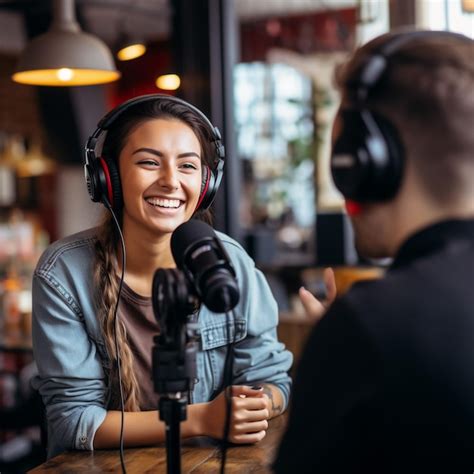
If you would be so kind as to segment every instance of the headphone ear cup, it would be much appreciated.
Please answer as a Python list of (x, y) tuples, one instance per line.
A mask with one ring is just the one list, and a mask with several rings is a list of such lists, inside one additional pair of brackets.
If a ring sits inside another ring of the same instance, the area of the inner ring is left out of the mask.
[(84, 172), (87, 189), (90, 199), (94, 202), (101, 202), (100, 196), (99, 171), (97, 168), (96, 160), (91, 160), (84, 165)]
[(108, 201), (114, 210), (119, 210), (123, 205), (123, 200), (121, 186), (120, 175), (116, 165), (115, 161), (107, 158), (103, 156), (100, 161), (105, 177), (104, 187), (103, 192), (103, 196), (107, 197)]
[(202, 178), (200, 194), (200, 200), (206, 191), (207, 190), (209, 177), (210, 171), (209, 166), (205, 165), (202, 170)]
[[(391, 122), (381, 115), (372, 112), (372, 117), (378, 130), (378, 140), (383, 141), (386, 158), (381, 167), (376, 156), (371, 156), (377, 153), (377, 146), (375, 141), (370, 144), (371, 159), (374, 177), (373, 190), (374, 199), (379, 200), (387, 200), (395, 196), (399, 189), (403, 173), (405, 150), (396, 127)], [(375, 144), (376, 150), (371, 150)]]
[(336, 186), (345, 198), (358, 202), (387, 200), (393, 197), (398, 190), (401, 178), (403, 165), (403, 148), (397, 134), (395, 127), (386, 119), (365, 109), (346, 109), (341, 112), (342, 129), (334, 144), (331, 160), (331, 170), (334, 182)]
[(357, 201), (361, 199), (362, 189), (367, 188), (369, 175), (369, 155), (366, 148), (366, 143), (368, 131), (358, 109), (345, 109), (340, 112), (337, 120), (340, 120), (341, 128), (332, 148), (331, 163), (331, 171), (334, 182), (338, 190), (342, 193), (345, 198)]
[(105, 204), (107, 203), (111, 205), (113, 209), (117, 210), (121, 208), (123, 203), (122, 198), (122, 187), (120, 183), (120, 176), (114, 161), (106, 158), (100, 157), (98, 160), (100, 165), (100, 169), (98, 175), (98, 180), (100, 188), (100, 198), (99, 200)]
[(202, 168), (202, 178), (200, 195), (198, 203), (196, 207), (196, 211), (206, 209), (209, 207), (210, 203), (209, 201), (210, 191), (212, 191), (212, 185), (211, 181), (213, 176), (209, 166), (205, 165)]

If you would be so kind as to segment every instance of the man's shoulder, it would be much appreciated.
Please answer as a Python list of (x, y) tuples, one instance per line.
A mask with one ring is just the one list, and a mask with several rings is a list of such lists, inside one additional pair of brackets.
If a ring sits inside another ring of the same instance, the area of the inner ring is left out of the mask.
[[(339, 302), (334, 307), (335, 312), (340, 321), (358, 328), (372, 340), (379, 343), (381, 348), (387, 345), (388, 340), (401, 342), (410, 338), (414, 341), (420, 341), (425, 337), (423, 327), (444, 327), (449, 321), (444, 317), (449, 308), (456, 308), (460, 304), (443, 285), (442, 277), (427, 271), (426, 265), (422, 262), (415, 262), (410, 266), (389, 271), (380, 279), (356, 282), (349, 291), (341, 297)], [(465, 311), (460, 309), (456, 314), (456, 318), (463, 318)], [(465, 298), (472, 300), (470, 295)]]
[(371, 338), (383, 338), (392, 332), (403, 331), (404, 321), (412, 310), (413, 302), (418, 300), (419, 295), (413, 287), (412, 275), (408, 272), (389, 273), (380, 278), (356, 282), (344, 295), (337, 299), (332, 309), (335, 316), (340, 318), (341, 324), (348, 324), (357, 328)]
[(402, 304), (416, 295), (416, 291), (413, 287), (417, 280), (416, 272), (409, 268), (397, 271), (387, 271), (382, 277), (373, 279), (357, 281), (347, 292), (344, 297), (348, 304), (356, 308), (361, 307), (366, 309), (368, 308), (392, 307)]

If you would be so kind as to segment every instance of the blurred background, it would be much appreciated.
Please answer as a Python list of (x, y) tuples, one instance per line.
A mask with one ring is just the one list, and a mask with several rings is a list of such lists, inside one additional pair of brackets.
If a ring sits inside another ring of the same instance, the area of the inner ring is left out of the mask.
[[(24, 472), (45, 459), (40, 439), (41, 415), (36, 395), (28, 387), (34, 369), (31, 347), (31, 276), (39, 255), (50, 242), (96, 224), (102, 207), (92, 203), (87, 194), (82, 170), (84, 144), (101, 117), (109, 110), (128, 98), (147, 93), (165, 92), (189, 101), (205, 112), (222, 133), (226, 147), (226, 174), (214, 206), (215, 226), (241, 242), (267, 276), (280, 308), (279, 336), (298, 357), (311, 324), (305, 318), (295, 293), (302, 284), (323, 297), (322, 268), (333, 265), (340, 294), (357, 279), (380, 277), (387, 262), (361, 261), (352, 244), (352, 228), (343, 210), (343, 200), (333, 186), (329, 172), (330, 133), (339, 98), (333, 84), (334, 70), (357, 46), (382, 33), (401, 26), (457, 31), (474, 38), (474, 0), (104, 0), (0, 1), (0, 472)], [(18, 74), (56, 64), (62, 54), (71, 62), (58, 71), (55, 85), (33, 85), (36, 76)], [(104, 78), (88, 77), (103, 83), (81, 86), (73, 68), (87, 60), (106, 72)], [(76, 33), (72, 45), (58, 40), (51, 34), (61, 29)]]

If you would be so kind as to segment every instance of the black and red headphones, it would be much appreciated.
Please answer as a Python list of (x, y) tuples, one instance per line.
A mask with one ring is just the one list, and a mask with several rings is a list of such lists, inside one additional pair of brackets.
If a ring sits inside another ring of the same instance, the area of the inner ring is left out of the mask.
[(85, 178), (89, 195), (93, 202), (101, 202), (107, 207), (111, 207), (115, 210), (119, 210), (123, 204), (122, 191), (118, 167), (113, 159), (96, 153), (98, 143), (118, 118), (130, 108), (140, 103), (159, 100), (167, 100), (177, 103), (186, 107), (204, 122), (209, 129), (212, 143), (215, 149), (215, 156), (212, 166), (203, 165), (203, 176), (200, 196), (196, 209), (207, 209), (212, 204), (222, 180), (225, 156), (225, 150), (221, 140), (220, 132), (201, 111), (189, 103), (176, 97), (163, 94), (150, 94), (133, 98), (123, 103), (108, 113), (100, 120), (94, 133), (88, 138), (85, 149), (85, 161), (84, 168)]
[(354, 78), (349, 85), (352, 105), (341, 110), (342, 129), (333, 146), (331, 160), (331, 171), (335, 185), (347, 200), (363, 203), (388, 200), (396, 195), (402, 179), (405, 157), (405, 150), (399, 133), (394, 124), (381, 115), (370, 110), (367, 103), (372, 91), (379, 85), (390, 64), (390, 59), (405, 44), (420, 38), (430, 37), (434, 38), (448, 36), (471, 42), (471, 39), (461, 34), (445, 31), (414, 30), (416, 31), (404, 31), (396, 34), (369, 55)]

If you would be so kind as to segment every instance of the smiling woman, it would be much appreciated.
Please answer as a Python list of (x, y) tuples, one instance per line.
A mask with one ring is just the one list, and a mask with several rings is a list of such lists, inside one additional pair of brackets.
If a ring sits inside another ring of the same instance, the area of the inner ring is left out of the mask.
[[(209, 208), (222, 178), (224, 151), (218, 131), (200, 111), (184, 101), (159, 94), (132, 99), (104, 117), (86, 145), (86, 178), (91, 199), (114, 211), (123, 236), (127, 259), (123, 269), (119, 232), (108, 212), (100, 226), (54, 243), (40, 259), (34, 277), (33, 329), (34, 351), (39, 373), (34, 382), (47, 408), (49, 456), (70, 449), (118, 447), (121, 427), (119, 371), (121, 367), (125, 409), (124, 446), (154, 444), (165, 439), (165, 426), (159, 419), (156, 409), (158, 402), (151, 379), (151, 357), (153, 338), (160, 330), (153, 313), (151, 294), (153, 276), (157, 268), (176, 268), (170, 249), (170, 236), (178, 226), (192, 217), (210, 221)], [(255, 443), (265, 435), (268, 419), (283, 412), (287, 406), (291, 382), (288, 373), (293, 357), (276, 338), (277, 307), (264, 276), (239, 244), (224, 234), (218, 233), (235, 269), (242, 297), (235, 309), (235, 331), (227, 331), (221, 319), (204, 306), (199, 309), (200, 348), (197, 355), (197, 381), (189, 397), (188, 419), (182, 423), (182, 436), (223, 436), (226, 407), (223, 375), (229, 333), (235, 332), (236, 341), (229, 440), (235, 443)], [(118, 321), (115, 325), (115, 309), (119, 294)], [(123, 288), (120, 293), (120, 273), (124, 272)], [(105, 134), (102, 151), (96, 147)], [(119, 350), (117, 354), (114, 336), (115, 327)]]
[[(129, 138), (119, 157), (120, 176), (127, 184), (123, 189), (125, 205), (123, 211), (124, 228), (145, 236), (150, 233), (156, 237), (161, 235), (168, 241), (169, 234), (181, 223), (190, 219), (194, 213), (199, 199), (202, 179), (201, 160), (201, 146), (198, 138), (189, 126), (178, 120), (162, 119), (154, 119), (139, 125), (130, 133)], [(134, 220), (135, 225), (130, 225), (129, 220)]]

